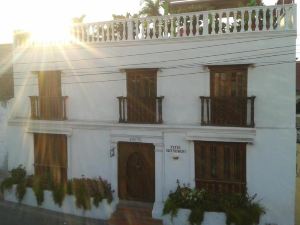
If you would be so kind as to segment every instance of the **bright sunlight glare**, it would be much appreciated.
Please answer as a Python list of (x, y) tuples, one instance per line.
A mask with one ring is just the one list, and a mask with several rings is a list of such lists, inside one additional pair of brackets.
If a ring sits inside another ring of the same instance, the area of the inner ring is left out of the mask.
[[(1, 5), (0, 14), (0, 43), (7, 42), (12, 42), (13, 31), (18, 30), (31, 32), (31, 40), (35, 42), (58, 42), (71, 40), (71, 35), (70, 30), (72, 23), (72, 18), (79, 17), (86, 15), (83, 22), (95, 22), (111, 20), (112, 18), (112, 14), (124, 15), (129, 11), (131, 14), (138, 13), (141, 8), (141, 4), (144, 0), (111, 0), (109, 1), (97, 0), (28, 0), (24, 1), (16, 0), (5, 1), (5, 4)], [(274, 5), (278, 0), (262, 0), (267, 5)]]
[(128, 12), (133, 13), (137, 13), (140, 9), (141, 0), (111, 0), (109, 1), (97, 0), (28, 0), (24, 1), (16, 0), (5, 1), (5, 3), (1, 6), (0, 13), (0, 43), (11, 42), (14, 30), (31, 32), (31, 39), (38, 42), (42, 42), (70, 40), (70, 27), (72, 24), (72, 19), (76, 17), (78, 18), (85, 14), (84, 22), (95, 22), (111, 20), (112, 18), (112, 14), (124, 15)]

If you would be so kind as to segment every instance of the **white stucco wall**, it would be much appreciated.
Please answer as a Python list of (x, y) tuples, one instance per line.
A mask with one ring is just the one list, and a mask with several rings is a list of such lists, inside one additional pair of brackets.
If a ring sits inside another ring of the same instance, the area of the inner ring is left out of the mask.
[[(8, 133), (9, 169), (22, 163), (27, 168), (29, 173), (33, 173), (33, 132), (68, 134), (68, 177), (79, 177), (83, 175), (90, 177), (101, 176), (111, 182), (117, 197), (117, 141), (124, 141), (154, 143), (155, 147), (155, 201), (156, 215), (159, 215), (159, 209), (170, 190), (176, 189), (176, 179), (194, 186), (194, 155), (193, 138), (204, 140), (243, 141), (251, 143), (247, 145), (247, 184), (250, 194), (256, 194), (268, 211), (260, 224), (271, 223), (282, 225), (292, 225), (294, 221), (295, 167), (296, 144), (295, 117), (295, 37), (293, 33), (267, 33), (236, 34), (175, 40), (164, 40), (103, 44), (89, 44), (84, 47), (77, 45), (66, 46), (60, 49), (53, 47), (20, 49), (15, 51), (14, 75), (16, 99), (12, 118), (9, 123)], [(209, 96), (209, 70), (204, 66), (208, 64), (220, 65), (225, 64), (254, 64), (248, 68), (248, 96), (255, 95), (255, 128), (213, 128), (200, 126), (200, 96)], [(119, 70), (126, 68), (159, 68), (157, 86), (158, 96), (163, 95), (163, 125), (140, 125), (118, 124), (119, 114), (117, 96), (126, 96), (126, 74)], [(31, 72), (40, 70), (61, 70), (63, 95), (68, 96), (67, 105), (68, 121), (57, 122), (37, 121), (27, 121), (31, 110), (28, 96), (38, 95), (37, 76)], [(167, 150), (171, 145), (180, 145), (185, 152), (180, 154), (177, 161)]]

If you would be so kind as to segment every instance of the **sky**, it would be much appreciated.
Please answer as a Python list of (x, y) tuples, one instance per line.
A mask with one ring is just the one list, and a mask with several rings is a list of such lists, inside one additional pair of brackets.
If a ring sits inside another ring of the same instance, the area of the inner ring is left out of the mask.
[[(39, 29), (47, 31), (54, 29), (53, 24), (59, 24), (61, 28), (69, 26), (73, 17), (79, 17), (84, 14), (86, 15), (84, 22), (93, 22), (111, 20), (112, 18), (112, 14), (125, 14), (126, 12), (137, 13), (141, 7), (142, 0), (111, 0), (107, 1), (101, 0), (8, 0), (1, 3), (0, 14), (0, 43), (8, 43), (12, 41), (12, 35), (14, 30), (26, 30)], [(264, 0), (265, 5), (274, 5), (277, 0)], [(296, 0), (296, 2), (300, 0)]]

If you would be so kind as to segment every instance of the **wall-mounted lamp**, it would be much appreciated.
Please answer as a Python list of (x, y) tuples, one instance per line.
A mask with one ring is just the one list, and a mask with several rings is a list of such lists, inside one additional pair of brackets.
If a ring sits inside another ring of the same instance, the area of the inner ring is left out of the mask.
[(178, 160), (179, 158), (179, 154), (178, 153), (174, 153), (172, 156), (173, 160)]
[(110, 149), (110, 156), (111, 158), (115, 156), (115, 148), (114, 147)]

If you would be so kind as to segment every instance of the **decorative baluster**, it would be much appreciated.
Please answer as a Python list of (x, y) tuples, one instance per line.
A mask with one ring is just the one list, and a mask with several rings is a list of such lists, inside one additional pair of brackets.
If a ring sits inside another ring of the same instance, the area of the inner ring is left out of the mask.
[(222, 22), (223, 12), (219, 12), (219, 29), (218, 34), (222, 34), (223, 33), (222, 30)]
[(241, 27), (240, 32), (245, 32), (245, 10), (241, 10)]
[(263, 15), (262, 16), (262, 24), (263, 22), (262, 27), (262, 31), (266, 31), (267, 29), (266, 22), (267, 24), (267, 12), (268, 12), (265, 7), (264, 9), (263, 7), (262, 11)]
[[(124, 22), (127, 23), (127, 40), (131, 40), (135, 39), (133, 37), (133, 21), (131, 20), (126, 21)], [(124, 38), (126, 37), (125, 32), (123, 36), (124, 36)]]
[(273, 19), (274, 8), (270, 8), (270, 20), (269, 18), (270, 22), (269, 21), (270, 25), (269, 30), (272, 31), (274, 30), (274, 17)]
[(176, 33), (176, 37), (180, 37), (181, 35), (181, 31), (180, 26), (181, 28), (180, 21), (180, 16), (177, 16), (176, 19), (177, 20), (176, 23), (176, 29), (175, 27)]
[(153, 18), (152, 22), (153, 20), (153, 34), (152, 39), (156, 39), (159, 37), (156, 37), (157, 31), (156, 27), (157, 17), (155, 18)]
[(183, 21), (183, 37), (186, 37), (187, 35), (187, 26), (186, 25), (187, 21), (187, 17), (184, 15), (183, 17), (182, 15)]
[(230, 11), (227, 11), (226, 14), (226, 33), (230, 33), (230, 24), (229, 23)]
[(117, 34), (115, 31), (115, 24), (113, 21), (111, 24), (110, 22), (110, 26), (111, 36), (112, 37), (111, 40), (113, 42), (115, 42), (117, 38), (115, 35)]
[(133, 21), (135, 21), (135, 25), (134, 23), (135, 27), (135, 31), (134, 29), (135, 35), (136, 36), (132, 38), (135, 40), (139, 40), (139, 35), (140, 31), (139, 26), (139, 20), (137, 19)]
[(284, 20), (285, 26), (285, 30), (289, 30), (291, 26), (290, 27), (291, 21), (291, 8), (285, 8), (284, 11), (285, 9)]
[(158, 37), (157, 37), (159, 40), (162, 36), (162, 19), (160, 16), (158, 19)]
[(146, 20), (146, 24), (147, 28), (146, 31), (147, 29), (146, 39), (151, 39), (150, 34), (150, 24), (151, 20), (147, 18)]
[(200, 34), (200, 30), (199, 32), (200, 28), (199, 22), (200, 16), (200, 14), (196, 14), (195, 17), (195, 21), (196, 19), (195, 24), (196, 24), (195, 27), (195, 36), (199, 36)]
[(84, 38), (85, 40), (84, 35), (85, 31), (84, 30), (84, 25), (81, 25), (80, 28), (81, 32), (81, 36), (80, 41), (83, 42), (84, 42)]
[(206, 12), (204, 13), (203, 14), (203, 35), (208, 35), (209, 33), (208, 24), (209, 26), (208, 19), (208, 13)]
[(296, 31), (297, 27), (297, 8), (294, 4), (291, 14), (292, 12), (291, 22), (290, 20), (291, 24), (291, 29), (295, 29)]
[(189, 35), (190, 37), (193, 36), (193, 23), (194, 15), (190, 15), (189, 18)]
[(259, 10), (255, 10), (255, 29), (253, 30), (258, 31), (259, 31)]
[(162, 31), (161, 36), (162, 38), (166, 38), (167, 36), (166, 32), (167, 34), (166, 29), (166, 19), (163, 18), (162, 21), (162, 26), (161, 27)]
[(212, 13), (211, 16), (212, 20), (211, 25), (212, 25), (212, 29), (211, 34), (215, 34), (216, 33), (215, 30), (215, 18), (216, 14), (214, 13)]
[(143, 19), (140, 20), (141, 24), (140, 27), (141, 25), (141, 30), (140, 35), (141, 33), (141, 38), (139, 39), (145, 39), (144, 25), (145, 20)]
[(100, 42), (100, 24), (97, 24), (97, 25), (96, 29), (97, 27), (96, 32), (96, 41), (99, 42)]
[(95, 29), (94, 31), (95, 27), (95, 24), (91, 24), (89, 28), (89, 30), (88, 34), (89, 38), (88, 38), (90, 43), (91, 41), (93, 44), (94, 40), (94, 36), (95, 32), (94, 33)]
[(170, 38), (174, 37), (174, 17), (170, 17), (170, 24), (171, 22), (170, 27)]
[(233, 11), (233, 22), (234, 20), (233, 25), (233, 33), (237, 33), (237, 14), (238, 16), (237, 11)]
[(168, 18), (166, 17), (164, 21), (164, 38), (168, 38)]

